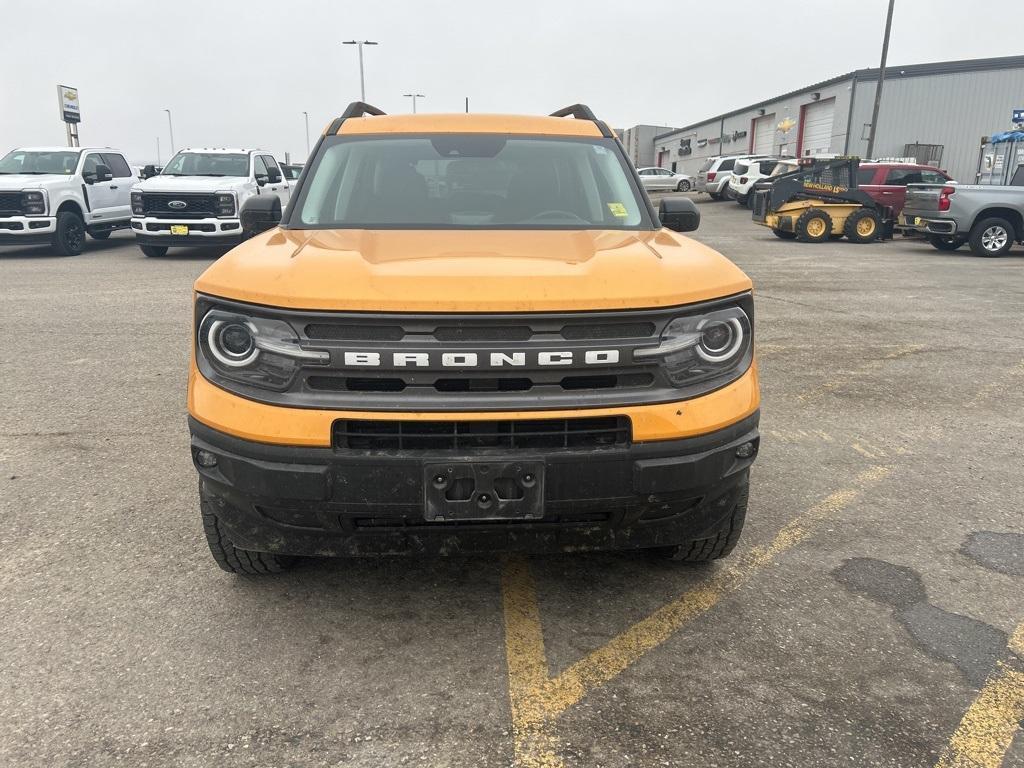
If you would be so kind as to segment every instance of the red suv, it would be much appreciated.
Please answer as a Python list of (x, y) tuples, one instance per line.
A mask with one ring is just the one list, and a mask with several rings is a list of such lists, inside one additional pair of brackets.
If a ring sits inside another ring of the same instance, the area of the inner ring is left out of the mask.
[(859, 167), (858, 186), (880, 204), (891, 207), (897, 216), (905, 205), (906, 185), (913, 183), (943, 183), (952, 179), (945, 171), (934, 167), (910, 163), (886, 162), (868, 163), (862, 162)]

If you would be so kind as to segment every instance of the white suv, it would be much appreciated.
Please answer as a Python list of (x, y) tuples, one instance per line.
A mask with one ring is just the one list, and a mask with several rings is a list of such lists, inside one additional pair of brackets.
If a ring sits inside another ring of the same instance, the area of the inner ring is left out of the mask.
[(698, 172), (696, 188), (700, 192), (706, 192), (715, 200), (720, 200), (725, 196), (732, 171), (737, 160), (766, 157), (766, 155), (736, 155), (732, 156), (717, 156), (708, 158)]
[(747, 205), (750, 193), (756, 182), (771, 175), (776, 167), (782, 164), (794, 170), (798, 167), (796, 159), (771, 158), (757, 158), (737, 160), (729, 177), (728, 186), (728, 196), (733, 199), (740, 205)]
[(692, 188), (694, 181), (693, 177), (685, 174), (677, 173), (665, 168), (655, 167), (645, 167), (636, 169), (645, 190), (649, 191), (662, 190), (672, 190), (681, 192), (688, 191)]
[(136, 179), (121, 152), (110, 148), (42, 147), (14, 149), (0, 160), (0, 245), (21, 245), (49, 243), (59, 255), (69, 256), (82, 253), (87, 232), (96, 240), (106, 239), (114, 229), (128, 228), (130, 220), (129, 194)]
[(277, 195), (283, 208), (287, 205), (292, 188), (271, 153), (262, 150), (198, 148), (181, 150), (167, 164), (160, 173), (136, 185), (131, 194), (131, 226), (142, 251), (148, 256), (163, 256), (171, 246), (229, 246), (237, 244), (252, 234), (243, 231), (240, 215), (243, 204), (252, 197)]

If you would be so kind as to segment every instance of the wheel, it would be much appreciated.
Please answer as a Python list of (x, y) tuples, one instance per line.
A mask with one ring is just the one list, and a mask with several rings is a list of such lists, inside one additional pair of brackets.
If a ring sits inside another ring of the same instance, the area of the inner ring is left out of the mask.
[(733, 198), (738, 205), (745, 207), (751, 207), (748, 203), (749, 195), (741, 195), (737, 194)]
[(89, 232), (90, 236), (95, 240), (104, 240), (108, 239), (111, 233), (110, 229), (105, 231)]
[(278, 573), (288, 570), (294, 565), (296, 558), (292, 557), (252, 551), (236, 548), (227, 537), (225, 531), (216, 514), (216, 500), (200, 487), (200, 502), (203, 525), (206, 539), (213, 558), (219, 567), (226, 572), (238, 574), (259, 575)]
[(676, 191), (680, 192), (684, 192), (689, 191), (691, 187), (690, 182), (686, 180), (683, 180), (678, 183), (676, 187)]
[(702, 563), (726, 557), (732, 552), (741, 536), (748, 504), (749, 484), (745, 481), (738, 495), (731, 514), (725, 519), (720, 527), (708, 536), (684, 542), (676, 546), (654, 548), (649, 552), (657, 557), (683, 563)]
[(774, 228), (773, 227), (772, 231), (775, 236), (781, 239), (786, 240), (792, 240), (797, 237), (796, 233)]
[(845, 221), (843, 231), (848, 240), (855, 243), (864, 244), (871, 243), (879, 237), (882, 228), (880, 216), (875, 211), (868, 208), (862, 208), (853, 212)]
[(958, 250), (968, 239), (961, 236), (928, 235), (927, 238), (928, 242), (935, 248), (941, 251), (945, 251), (949, 252)]
[(710, 196), (712, 200), (719, 201), (723, 199), (723, 197), (721, 193), (709, 193)]
[(1015, 232), (1009, 221), (1000, 217), (990, 217), (976, 223), (971, 230), (969, 238), (970, 248), (975, 255), (989, 257), (1001, 256), (1011, 249), (1015, 238)]
[(162, 257), (167, 253), (168, 247), (164, 246), (141, 245), (140, 248), (145, 256), (150, 257)]
[(57, 213), (56, 231), (51, 244), (60, 256), (75, 256), (80, 254), (84, 248), (86, 230), (82, 219), (77, 213), (66, 211)]
[(795, 231), (798, 239), (803, 242), (816, 243), (823, 242), (828, 239), (832, 232), (832, 219), (825, 210), (811, 207), (807, 209), (800, 215), (795, 224)]

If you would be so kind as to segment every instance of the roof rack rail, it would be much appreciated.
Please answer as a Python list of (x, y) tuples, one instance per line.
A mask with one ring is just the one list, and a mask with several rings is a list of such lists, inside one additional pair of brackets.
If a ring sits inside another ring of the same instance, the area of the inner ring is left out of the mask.
[(604, 122), (598, 119), (590, 107), (583, 104), (578, 103), (555, 111), (549, 116), (556, 117), (571, 117), (582, 120), (587, 120), (595, 123), (605, 138), (614, 138), (614, 134)]
[(343, 113), (331, 123), (327, 131), (328, 135), (336, 134), (341, 125), (346, 119), (362, 117), (366, 115), (373, 116), (382, 116), (386, 114), (383, 110), (362, 101), (357, 101), (349, 104)]

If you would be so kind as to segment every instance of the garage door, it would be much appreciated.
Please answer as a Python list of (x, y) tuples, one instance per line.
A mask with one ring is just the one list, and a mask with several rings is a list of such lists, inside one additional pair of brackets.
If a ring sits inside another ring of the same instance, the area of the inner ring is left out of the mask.
[(773, 154), (775, 130), (775, 113), (754, 119), (752, 150), (753, 154), (761, 154), (768, 155)]
[(802, 136), (801, 155), (806, 156), (831, 152), (835, 102), (835, 98), (805, 105), (803, 117), (804, 122)]

